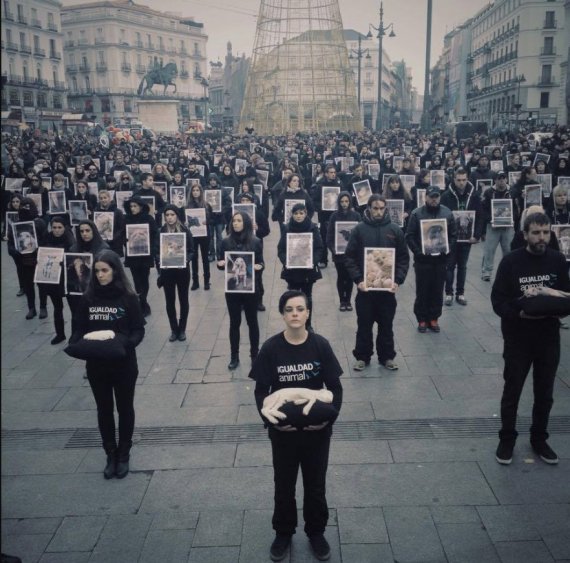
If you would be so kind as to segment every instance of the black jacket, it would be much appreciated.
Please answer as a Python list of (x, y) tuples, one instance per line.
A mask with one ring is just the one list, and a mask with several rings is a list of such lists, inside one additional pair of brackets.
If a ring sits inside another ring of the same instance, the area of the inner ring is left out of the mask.
[[(155, 258), (158, 254), (158, 230), (157, 225), (154, 219), (149, 213), (149, 207), (147, 203), (134, 195), (130, 200), (125, 201), (124, 207), (125, 209), (125, 233), (128, 225), (145, 224), (149, 225), (150, 245), (150, 255), (144, 256), (129, 256), (125, 253), (125, 259), (124, 263), (125, 267), (138, 266), (147, 266), (152, 268), (155, 263)], [(138, 215), (133, 215), (130, 209), (129, 205), (132, 200), (141, 206), (141, 211)], [(125, 238), (128, 247), (127, 234)]]
[(314, 213), (314, 207), (313, 202), (309, 194), (303, 189), (301, 188), (296, 191), (290, 191), (286, 189), (282, 192), (277, 202), (274, 207), (271, 218), (274, 221), (282, 223), (284, 222), (284, 214), (285, 200), (290, 199), (304, 200), (307, 210), (307, 215), (310, 219)]
[(335, 263), (345, 263), (345, 254), (335, 254), (335, 242), (336, 222), (360, 222), (362, 218), (361, 214), (356, 211), (351, 206), (344, 212), (340, 207), (340, 199), (347, 196), (352, 203), (352, 198), (350, 193), (346, 191), (341, 191), (337, 201), (338, 210), (334, 212), (330, 218), (326, 234), (326, 244), (331, 252)]
[(345, 265), (352, 280), (357, 284), (364, 280), (364, 273), (365, 247), (396, 248), (395, 267), (395, 283), (402, 285), (406, 278), (409, 267), (409, 255), (402, 229), (391, 222), (389, 214), (385, 212), (383, 217), (377, 221), (371, 219), (367, 209), (363, 217), (363, 221), (352, 230), (345, 254)]
[(453, 211), (466, 210), (475, 211), (474, 239), (480, 240), (483, 230), (483, 220), (481, 204), (481, 199), (479, 195), (476, 191), (473, 185), (468, 182), (463, 194), (460, 194), (453, 181), (448, 186), (441, 196), (441, 204)]

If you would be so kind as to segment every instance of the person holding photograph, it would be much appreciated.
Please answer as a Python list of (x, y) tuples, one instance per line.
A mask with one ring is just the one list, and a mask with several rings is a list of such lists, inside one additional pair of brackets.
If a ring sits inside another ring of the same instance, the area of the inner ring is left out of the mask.
[(421, 222), (426, 220), (441, 219), (445, 220), (447, 225), (447, 246), (452, 250), (456, 240), (456, 230), (455, 221), (451, 210), (440, 204), (440, 188), (432, 185), (427, 188), (425, 204), (412, 212), (405, 236), (406, 243), (414, 256), (414, 266), (416, 282), (416, 297), (414, 305), (414, 313), (418, 322), (418, 332), (425, 333), (428, 328), (433, 332), (441, 332), (438, 320), (442, 313), (444, 284), (446, 279), (446, 265), (448, 255), (438, 249), (446, 243), (442, 238), (443, 233), (431, 229), (432, 233), (428, 233), (428, 239), (433, 233), (433, 240), (426, 240), (425, 247), (432, 246), (432, 253), (424, 253), (421, 236), (422, 226)]
[[(82, 180), (83, 181), (78, 181), (75, 185), (75, 191), (76, 193), (72, 196), (70, 201), (87, 201), (87, 210), (88, 218), (93, 216), (92, 214), (97, 205), (97, 199), (95, 195), (89, 193), (88, 185), (87, 182)], [(73, 208), (70, 206), (71, 213), (73, 213)], [(75, 217), (78, 218), (79, 214)]]
[(154, 188), (154, 181), (152, 173), (143, 173), (141, 176), (141, 186), (133, 192), (133, 196), (141, 197), (146, 196), (154, 197), (155, 208), (154, 211), (154, 218), (157, 225), (161, 225), (163, 209), (164, 211), (165, 202), (160, 192)]
[[(278, 245), (278, 257), (283, 266), (280, 278), (286, 281), (290, 290), (296, 289), (302, 291), (307, 297), (309, 310), (309, 314), (307, 320), (307, 330), (313, 331), (311, 321), (313, 314), (312, 292), (314, 283), (322, 278), (322, 274), (316, 262), (321, 255), (323, 243), (320, 234), (318, 226), (312, 222), (308, 214), (306, 205), (302, 203), (298, 203), (293, 206), (292, 211), (291, 218), (280, 238)], [(288, 233), (312, 233), (312, 252), (313, 262), (312, 267), (306, 268), (287, 268), (287, 257)]]
[(124, 216), (123, 212), (118, 209), (108, 190), (100, 188), (98, 196), (99, 203), (95, 208), (94, 212), (109, 212), (113, 214), (113, 219), (112, 240), (106, 241), (111, 249), (121, 257), (124, 255), (124, 242), (125, 237)]
[[(523, 230), (515, 232), (510, 245), (510, 250), (513, 251), (526, 246), (526, 241)], [(523, 210), (521, 217), (521, 224), (523, 224), (528, 215), (535, 213), (545, 213), (544, 207), (537, 205), (533, 205)], [(556, 234), (552, 232), (548, 242), (548, 245), (552, 250), (559, 251), (560, 249)]]
[[(224, 173), (221, 180), (216, 173), (209, 173), (207, 184), (204, 189), (211, 190), (217, 190), (220, 192), (221, 204), (221, 212), (212, 211), (211, 215), (210, 232), (209, 236), (210, 238), (209, 257), (210, 262), (214, 261), (215, 257), (219, 254), (223, 237), (224, 230), (226, 226), (225, 218), (228, 209), (231, 209), (232, 201), (230, 197), (222, 190), (222, 187), (237, 187), (237, 179), (232, 175), (230, 166), (223, 166)], [(222, 180), (229, 183), (222, 184)], [(190, 195), (189, 199), (194, 196)], [(227, 175), (228, 169), (230, 173)]]
[[(64, 324), (63, 307), (63, 298), (65, 294), (64, 276), (62, 271), (59, 284), (38, 283), (40, 307), (40, 318), (47, 318), (47, 298), (49, 297), (53, 305), (54, 311), (54, 321), (55, 335), (51, 342), (52, 346), (62, 342), (66, 339)], [(66, 253), (70, 251), (75, 242), (73, 234), (68, 227), (65, 219), (61, 216), (52, 216), (50, 223), (50, 232), (46, 234), (41, 243), (41, 247), (56, 248), (62, 248)]]
[[(355, 302), (357, 318), (356, 344), (353, 353), (356, 360), (353, 369), (361, 372), (369, 363), (374, 351), (373, 344), (373, 327), (376, 322), (378, 326), (376, 348), (379, 364), (390, 370), (397, 370), (398, 366), (394, 359), (396, 355), (393, 330), (393, 321), (396, 311), (396, 292), (406, 279), (409, 266), (409, 255), (402, 229), (392, 222), (386, 208), (386, 201), (384, 197), (374, 193), (369, 199), (368, 208), (364, 214), (363, 221), (356, 226), (351, 233), (345, 255), (346, 269), (351, 279), (357, 286), (357, 294)], [(372, 291), (368, 289), (365, 280), (365, 251), (366, 247), (379, 248), (395, 248), (395, 278), (390, 291)]]
[(558, 464), (558, 457), (548, 444), (548, 421), (553, 402), (554, 381), (560, 358), (560, 319), (551, 312), (534, 316), (525, 312), (525, 306), (531, 300), (548, 296), (562, 298), (563, 302), (570, 300), (570, 282), (567, 262), (562, 254), (547, 247), (552, 232), (550, 222), (545, 213), (530, 213), (522, 221), (526, 247), (517, 249), (505, 256), (499, 266), (491, 294), (492, 308), (501, 319), (501, 329), (504, 341), (504, 387), (501, 400), (501, 427), (496, 455), (497, 462), (504, 465), (510, 465), (518, 433), (516, 427), (518, 405), (529, 370), (533, 368), (534, 401), (530, 431), (530, 441), (533, 451), (547, 464)]
[[(330, 556), (330, 547), (324, 535), (329, 517), (329, 512), (326, 497), (326, 480), (332, 427), (341, 409), (343, 391), (340, 379), (343, 371), (329, 342), (323, 336), (307, 331), (306, 326), (310, 312), (306, 295), (297, 290), (285, 292), (279, 299), (279, 311), (285, 324), (285, 330), (268, 339), (263, 345), (248, 377), (255, 380), (255, 401), (271, 442), (275, 486), (272, 525), (276, 534), (270, 549), (270, 557), (274, 562), (284, 559), (297, 526), (297, 505), (294, 497), (299, 466), (302, 472), (304, 496), (303, 502), (304, 530), (308, 537), (313, 552), (319, 560), (327, 560)], [(332, 394), (332, 415), (322, 423), (306, 425), (300, 429), (290, 424), (272, 424), (262, 412), (266, 398), (278, 391), (316, 391), (325, 389)]]
[(38, 193), (41, 197), (41, 207), (42, 205), (41, 215), (44, 219), (47, 214), (49, 209), (49, 196), (47, 188), (42, 185), (41, 177), (35, 173), (31, 177), (31, 183), (27, 192), (27, 195), (31, 194), (33, 195)]
[(207, 232), (206, 236), (193, 237), (194, 243), (194, 251), (192, 255), (192, 281), (191, 292), (199, 289), (199, 277), (198, 252), (200, 252), (202, 264), (204, 284), (204, 290), (210, 290), (210, 273), (209, 252), (213, 217), (211, 205), (205, 201), (204, 194), (204, 190), (200, 184), (194, 184), (190, 189), (190, 193), (187, 208), (192, 209), (205, 209)]
[[(231, 356), (228, 370), (235, 370), (239, 364), (239, 351), (241, 316), (243, 309), (249, 330), (250, 348), (250, 355), (253, 361), (257, 356), (259, 349), (259, 328), (257, 316), (257, 297), (255, 293), (230, 293), (226, 292), (225, 296), (230, 322), (229, 335), (231, 351)], [(223, 239), (218, 257), (217, 268), (224, 271), (226, 267), (226, 252), (255, 252), (252, 276), (256, 275), (256, 283), (258, 273), (264, 269), (263, 252), (261, 241), (253, 233), (253, 224), (249, 216), (244, 213), (236, 212), (232, 217), (229, 226), (229, 235)]]
[[(8, 251), (14, 262), (16, 269), (17, 276), (19, 284), (19, 290), (17, 294), (18, 297), (25, 295), (24, 286), (24, 280), (20, 253), (16, 251), (15, 245), (8, 244)], [(22, 203), (24, 196), (19, 193), (13, 193), (10, 198), (6, 211), (18, 213)], [(11, 225), (6, 225), (6, 239), (10, 240), (11, 233), (13, 237)]]
[[(158, 228), (153, 216), (150, 215), (150, 209), (148, 203), (144, 200), (135, 195), (124, 203), (125, 212), (125, 230), (128, 225), (148, 225), (149, 235), (149, 254), (140, 256), (129, 256), (128, 251), (126, 254), (124, 265), (131, 270), (135, 289), (139, 297), (142, 311), (145, 318), (151, 314), (151, 310), (148, 302), (149, 282), (150, 270), (155, 264), (158, 251)], [(126, 240), (127, 248), (130, 242)]]
[[(157, 256), (156, 268), (159, 273), (158, 285), (163, 287), (166, 304), (166, 310), (171, 329), (170, 342), (186, 340), (186, 329), (189, 310), (189, 296), (190, 274), (189, 264), (192, 260), (194, 247), (192, 233), (180, 220), (178, 208), (171, 204), (166, 204), (164, 211), (165, 222), (159, 233), (183, 233), (186, 237), (185, 268), (160, 268), (160, 262)], [(180, 305), (180, 313), (178, 319), (176, 312), (176, 292), (178, 292), (178, 298)]]
[(336, 285), (340, 303), (339, 308), (340, 311), (352, 311), (351, 299), (353, 282), (346, 267), (346, 261), (345, 254), (337, 254), (335, 250), (336, 222), (361, 222), (362, 216), (352, 208), (352, 199), (351, 194), (347, 191), (341, 191), (338, 197), (337, 204), (338, 210), (333, 213), (329, 221), (329, 225), (326, 242), (328, 247), (331, 252), (337, 275), (337, 280)]
[[(76, 343), (91, 334), (111, 330), (114, 334), (108, 348), (116, 343), (124, 347), (126, 354), (124, 358), (106, 358), (104, 352), (99, 359), (87, 360), (86, 364), (87, 376), (97, 407), (98, 424), (104, 450), (107, 455), (107, 461), (104, 471), (105, 479), (125, 477), (129, 470), (129, 460), (135, 421), (134, 396), (138, 371), (136, 348), (144, 337), (145, 331), (144, 327), (145, 323), (137, 297), (125, 273), (120, 259), (113, 251), (105, 250), (95, 257), (94, 266), (87, 289), (80, 302), (76, 316), (76, 325), (70, 340), (71, 344)], [(117, 446), (116, 436), (113, 399), (115, 399), (118, 413), (119, 438)]]
[[(301, 176), (296, 173), (292, 173), (287, 179), (285, 183), (285, 188), (274, 205), (271, 219), (279, 223), (282, 236), (286, 230), (286, 226), (284, 223), (285, 201), (289, 199), (295, 199), (304, 200), (306, 212), (310, 219), (314, 212), (314, 208), (312, 199), (308, 193), (301, 187)], [(320, 254), (314, 258), (318, 261)]]
[(522, 169), (521, 174), (518, 180), (510, 189), (513, 201), (514, 221), (515, 232), (520, 230), (520, 218), (522, 213), (525, 208), (525, 190), (527, 185), (533, 185), (538, 184), (537, 173), (535, 168), (531, 166), (527, 166)]
[(385, 186), (382, 194), (385, 199), (396, 200), (403, 200), (404, 202), (403, 225), (404, 223), (403, 229), (405, 232), (409, 216), (414, 207), (411, 195), (405, 188), (399, 176), (397, 174), (390, 177)]
[(25, 318), (29, 320), (36, 317), (34, 275), (37, 262), (37, 252), (38, 242), (42, 240), (47, 230), (45, 222), (38, 216), (38, 212), (35, 203), (29, 198), (22, 198), (18, 210), (18, 222), (33, 222), (35, 226), (35, 240), (32, 232), (27, 225), (25, 229), (17, 230), (16, 241), (14, 238), (14, 233), (12, 228), (8, 233), (8, 251), (10, 255), (14, 256), (14, 260), (20, 264), (22, 279), (22, 287), (27, 299), (28, 311)]
[(552, 192), (552, 197), (547, 200), (546, 211), (552, 224), (570, 224), (570, 208), (569, 195), (567, 190), (564, 186), (557, 185)]
[(453, 181), (449, 184), (447, 189), (441, 196), (441, 204), (445, 206), (452, 211), (475, 211), (475, 222), (473, 235), (468, 242), (457, 242), (450, 251), (446, 268), (445, 299), (445, 305), (450, 307), (453, 303), (453, 283), (456, 269), (457, 275), (455, 293), (455, 299), (458, 304), (466, 306), (467, 302), (464, 294), (467, 272), (467, 265), (472, 245), (478, 243), (482, 235), (483, 221), (481, 205), (481, 200), (474, 187), (468, 180), (468, 172), (463, 168), (458, 168), (454, 173)]
[(494, 186), (483, 193), (481, 206), (483, 226), (484, 250), (482, 265), (481, 279), (484, 281), (490, 281), (494, 266), (494, 260), (497, 247), (500, 243), (503, 257), (510, 251), (509, 245), (514, 235), (514, 227), (496, 227), (492, 225), (492, 201), (496, 199), (512, 199), (507, 180), (507, 174), (504, 172), (499, 172), (496, 176)]

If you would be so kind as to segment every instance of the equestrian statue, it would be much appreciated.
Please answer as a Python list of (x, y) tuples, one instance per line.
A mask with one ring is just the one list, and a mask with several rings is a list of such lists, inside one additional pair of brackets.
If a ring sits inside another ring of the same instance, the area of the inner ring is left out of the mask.
[(174, 93), (176, 93), (176, 85), (173, 80), (178, 74), (178, 72), (176, 64), (172, 62), (162, 66), (162, 64), (158, 65), (155, 61), (155, 67), (146, 74), (142, 79), (138, 88), (137, 93), (139, 95), (152, 94), (152, 89), (155, 84), (162, 84), (164, 87), (163, 95), (166, 95), (166, 91), (169, 85), (174, 86)]

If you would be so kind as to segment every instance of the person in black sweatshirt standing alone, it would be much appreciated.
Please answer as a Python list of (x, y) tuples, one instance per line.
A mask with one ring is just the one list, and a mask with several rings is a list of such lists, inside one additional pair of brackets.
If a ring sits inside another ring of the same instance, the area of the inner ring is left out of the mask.
[(558, 458), (547, 442), (548, 436), (547, 428), (553, 401), (554, 380), (560, 358), (560, 322), (557, 317), (547, 314), (535, 317), (527, 315), (522, 308), (525, 299), (548, 294), (570, 299), (570, 282), (567, 264), (564, 255), (547, 247), (551, 235), (549, 218), (543, 213), (534, 213), (525, 218), (523, 226), (526, 247), (515, 250), (503, 258), (499, 266), (491, 295), (493, 309), (501, 318), (501, 328), (504, 340), (504, 388), (501, 401), (501, 415), (502, 425), (499, 435), (500, 440), (496, 453), (496, 460), (503, 465), (510, 464), (517, 436), (516, 423), (518, 404), (529, 369), (533, 367), (534, 401), (530, 434), (531, 445), (536, 454), (548, 464), (558, 464)]

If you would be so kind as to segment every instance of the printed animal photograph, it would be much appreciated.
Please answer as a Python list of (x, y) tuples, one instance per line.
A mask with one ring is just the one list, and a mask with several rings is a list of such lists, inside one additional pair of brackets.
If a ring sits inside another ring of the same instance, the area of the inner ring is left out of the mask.
[(153, 188), (160, 193), (162, 197), (165, 202), (168, 201), (168, 197), (167, 184), (166, 182), (153, 182)]
[(424, 189), (419, 188), (416, 192), (416, 200), (417, 207), (422, 207), (425, 203), (426, 193), (426, 189)]
[(456, 224), (457, 242), (470, 242), (474, 235), (475, 219), (476, 211), (467, 210), (463, 211), (452, 211)]
[(9, 232), (11, 231), (12, 227), (11, 227), (13, 223), (18, 222), (19, 217), (19, 213), (16, 211), (8, 211), (7, 213), (6, 211), (5, 228), (4, 234), (7, 238)]
[(524, 205), (525, 209), (533, 205), (542, 205), (542, 184), (531, 184), (524, 187)]
[(53, 215), (58, 214), (65, 214), (67, 209), (66, 204), (66, 196), (65, 191), (50, 191), (48, 195), (49, 206), (48, 213)]
[(131, 225), (126, 225), (126, 239), (127, 237), (126, 250), (127, 256), (131, 257), (142, 256), (146, 256), (150, 255), (150, 243), (149, 224), (133, 224)]
[(186, 268), (186, 233), (160, 233), (160, 268)]
[(34, 221), (26, 221), (24, 222), (16, 222), (12, 223), (12, 228), (15, 246), (16, 250), (21, 254), (30, 254), (35, 252), (38, 247), (38, 242), (35, 224)]
[(144, 201), (149, 207), (149, 215), (154, 216), (156, 212), (155, 196), (143, 196), (139, 195), (140, 199)]
[(480, 179), (476, 181), (476, 190), (481, 194), (493, 186), (493, 180), (491, 179)]
[(558, 240), (560, 251), (565, 257), (567, 261), (570, 261), (570, 224), (557, 224), (551, 226), (552, 231), (554, 232)]
[(542, 187), (542, 197), (550, 197), (552, 192), (552, 174), (537, 174), (537, 181)]
[(431, 220), (420, 220), (421, 239), (422, 253), (425, 255), (432, 255), (449, 254), (449, 246), (447, 228), (447, 221), (444, 219), (433, 219)]
[(514, 225), (513, 214), (513, 204), (512, 199), (491, 199), (491, 225), (494, 227), (511, 227)]
[(124, 213), (124, 205), (125, 201), (128, 201), (132, 196), (133, 191), (130, 190), (126, 191), (116, 191), (115, 194), (117, 209)]
[(445, 188), (445, 172), (442, 170), (430, 170), (430, 185), (434, 185), (439, 187), (439, 189), (443, 191)]
[(190, 209), (185, 209), (186, 223), (193, 237), (206, 237), (208, 233), (207, 227), (206, 210), (205, 208), (192, 208)]
[(344, 254), (352, 231), (359, 222), (353, 221), (336, 221), (335, 224), (335, 254), (340, 255)]
[(225, 264), (225, 293), (254, 293), (255, 289), (254, 258), (256, 253), (252, 252), (230, 252), (226, 251), (224, 254)]
[(262, 184), (254, 184), (253, 186), (253, 190), (255, 195), (258, 199), (260, 204), (264, 203), (263, 202), (263, 190), (264, 188)]
[(402, 229), (404, 225), (404, 200), (399, 200), (387, 199), (386, 202), (386, 207), (388, 212), (390, 216), (390, 220)]
[(313, 233), (287, 233), (286, 248), (286, 269), (312, 269), (314, 264), (313, 261)]
[(36, 269), (34, 275), (34, 283), (58, 284), (60, 283), (64, 252), (64, 248), (57, 248), (39, 247), (38, 249)]
[(353, 188), (357, 202), (359, 207), (367, 205), (369, 199), (372, 194), (372, 191), (369, 180), (364, 180), (357, 182), (353, 183)]
[(204, 198), (206, 202), (212, 207), (212, 212), (216, 213), (220, 213), (222, 208), (222, 191), (218, 189), (204, 189)]
[(178, 208), (181, 209), (185, 207), (186, 203), (186, 186), (170, 186), (170, 202)]
[(77, 226), (82, 221), (88, 219), (88, 214), (87, 201), (81, 200), (73, 200), (68, 202), (69, 214), (70, 218), (70, 222), (72, 226)]
[(65, 290), (68, 295), (82, 295), (87, 288), (91, 274), (93, 263), (93, 255), (89, 253), (64, 253)]
[(395, 271), (395, 248), (366, 247), (364, 258), (364, 282), (366, 289), (374, 291), (389, 291), (393, 290)]
[(337, 211), (337, 202), (340, 191), (340, 187), (334, 186), (323, 186), (322, 191), (322, 198), (321, 205), (322, 211)]
[(103, 240), (108, 241), (113, 241), (114, 223), (114, 213), (107, 211), (102, 212), (97, 210), (94, 214), (94, 222), (97, 227), (100, 234)]

